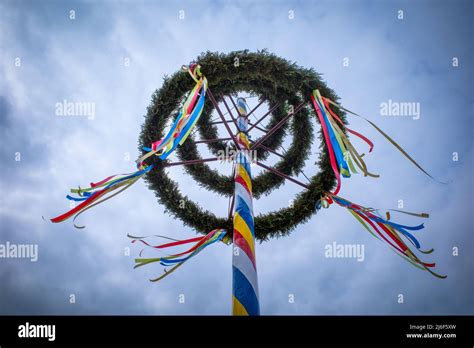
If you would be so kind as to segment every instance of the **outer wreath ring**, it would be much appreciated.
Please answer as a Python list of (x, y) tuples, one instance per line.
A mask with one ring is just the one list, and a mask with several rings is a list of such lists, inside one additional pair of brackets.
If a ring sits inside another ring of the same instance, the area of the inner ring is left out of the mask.
[[(226, 95), (244, 91), (257, 94), (271, 105), (282, 99), (286, 100), (292, 105), (297, 105), (302, 100), (309, 100), (312, 90), (318, 88), (324, 96), (336, 101), (338, 97), (326, 85), (314, 70), (302, 68), (284, 59), (264, 51), (252, 53), (243, 50), (226, 54), (206, 52), (195, 60), (201, 65), (201, 70), (208, 80), (210, 89), (216, 98), (221, 94)], [(320, 172), (310, 178), (309, 187), (295, 197), (292, 205), (270, 213), (255, 216), (255, 235), (258, 240), (262, 241), (288, 234), (299, 224), (308, 220), (319, 208), (319, 199), (323, 193), (332, 189), (335, 184), (335, 179), (329, 160), (325, 142), (321, 141), (320, 157), (318, 161)], [(182, 195), (176, 182), (170, 179), (165, 171), (163, 162), (154, 156), (149, 163), (156, 166), (145, 178), (149, 186), (155, 193), (159, 202), (166, 207), (165, 211), (180, 219), (187, 225), (202, 233), (206, 233), (216, 228), (225, 228), (231, 233), (233, 229), (231, 220), (217, 217)], [(162, 87), (153, 94), (139, 141), (140, 147), (147, 146), (163, 136), (168, 121), (171, 117), (175, 117), (184, 96), (192, 87), (193, 83), (185, 73), (178, 72), (170, 77), (166, 77)], [(284, 163), (275, 167), (290, 175), (298, 174), (308, 156), (312, 139), (311, 114), (314, 120), (318, 120), (309, 104), (294, 117), (290, 127), (293, 137), (293, 144), (287, 153)], [(221, 175), (204, 164), (200, 165), (185, 166), (187, 171), (203, 186), (224, 195), (230, 195), (233, 191), (233, 179)], [(281, 185), (284, 180), (272, 173), (265, 173), (253, 178), (253, 191), (256, 198)], [(199, 130), (203, 138), (217, 138), (216, 128), (209, 124), (212, 107), (211, 103), (206, 103), (206, 108), (198, 123)], [(200, 158), (194, 141), (191, 136), (178, 150), (178, 154), (183, 160)], [(273, 136), (265, 143), (267, 147), (274, 149), (280, 145), (284, 135), (284, 130)], [(274, 124), (286, 115), (287, 107), (273, 113), (270, 124)], [(225, 148), (225, 143), (215, 143), (208, 148), (214, 153)], [(269, 155), (267, 151), (258, 151), (257, 155), (260, 160)], [(336, 111), (341, 118), (345, 119), (343, 113)], [(319, 138), (323, 139), (320, 131)]]

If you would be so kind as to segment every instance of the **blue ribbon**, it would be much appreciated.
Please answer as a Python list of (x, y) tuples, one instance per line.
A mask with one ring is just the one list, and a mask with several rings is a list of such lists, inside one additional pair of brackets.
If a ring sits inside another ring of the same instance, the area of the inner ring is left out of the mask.
[(349, 175), (346, 174), (342, 172), (340, 173), (345, 177), (350, 177), (350, 172), (347, 164), (344, 158), (344, 153), (343, 155), (342, 150), (340, 147), (335, 134), (324, 110), (324, 108), (318, 100), (317, 101), (318, 105), (321, 111), (327, 127), (331, 143), (333, 147), (337, 162), (338, 162), (339, 166), (345, 169)]

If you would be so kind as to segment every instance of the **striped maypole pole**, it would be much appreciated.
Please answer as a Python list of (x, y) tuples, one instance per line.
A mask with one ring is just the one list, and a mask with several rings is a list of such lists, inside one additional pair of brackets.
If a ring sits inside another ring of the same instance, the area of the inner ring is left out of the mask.
[(235, 182), (233, 224), (233, 259), (232, 266), (233, 274), (232, 315), (260, 315), (258, 292), (258, 286), (256, 265), (255, 246), (254, 221), (252, 199), (252, 189), (251, 172), (249, 150), (249, 141), (246, 134), (248, 127), (247, 111), (245, 99), (238, 97), (237, 104), (239, 116), (237, 120), (238, 129), (237, 140), (239, 147), (236, 157), (235, 170)]

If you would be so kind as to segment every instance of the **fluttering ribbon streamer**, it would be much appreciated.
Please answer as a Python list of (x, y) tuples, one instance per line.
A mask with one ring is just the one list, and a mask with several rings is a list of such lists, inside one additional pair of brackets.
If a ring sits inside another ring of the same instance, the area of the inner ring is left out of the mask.
[[(175, 150), (178, 145), (182, 145), (189, 135), (202, 114), (204, 108), (206, 93), (208, 85), (207, 79), (201, 74), (199, 65), (193, 64), (189, 67), (183, 66), (184, 70), (189, 72), (192, 78), (195, 80), (196, 84), (184, 104), (180, 113), (176, 119), (167, 135), (163, 138), (153, 143), (151, 148), (144, 147), (144, 151), (150, 151), (137, 161), (142, 161), (151, 156), (157, 154), (160, 159), (164, 160)], [(197, 76), (202, 76), (198, 81)]]
[[(408, 240), (418, 251), (424, 254), (428, 254), (433, 253), (434, 249), (423, 251), (419, 242), (411, 232), (420, 230), (424, 228), (423, 224), (415, 226), (409, 226), (403, 225), (390, 221), (390, 215), (388, 211), (386, 214), (387, 218), (385, 219), (380, 216), (377, 209), (369, 208), (353, 203), (348, 200), (328, 192), (321, 198), (320, 204), (323, 208), (327, 208), (331, 204), (335, 203), (347, 209), (363, 226), (371, 235), (380, 240), (385, 241), (395, 252), (405, 260), (409, 262), (416, 267), (427, 271), (438, 278), (446, 278), (446, 276), (435, 273), (432, 269), (436, 263), (426, 263), (420, 260), (405, 242), (404, 239)], [(393, 211), (423, 218), (427, 218), (430, 216), (425, 213), (414, 213), (397, 210), (391, 210)]]
[[(347, 109), (336, 103), (330, 99), (325, 97), (321, 97), (323, 103), (326, 108), (333, 117), (337, 118), (337, 116), (330, 107), (330, 104), (335, 106), (341, 110), (345, 111), (364, 120), (372, 126), (379, 133), (387, 140), (401, 153), (421, 171), (426, 175), (435, 181), (442, 184), (447, 184), (440, 181), (435, 178), (429, 173), (414, 159), (393, 139), (379, 127), (374, 123), (368, 119), (354, 112)], [(349, 132), (354, 134), (360, 136), (349, 129), (339, 120), (340, 124)], [(319, 96), (319, 91), (316, 90), (316, 91)]]
[[(159, 249), (164, 249), (172, 247), (179, 246), (191, 243), (195, 243), (192, 247), (182, 252), (162, 257), (152, 258), (136, 258), (135, 260), (136, 264), (134, 268), (140, 267), (152, 263), (159, 262), (162, 266), (167, 267), (173, 266), (168, 270), (165, 269), (164, 274), (154, 279), (149, 280), (153, 282), (156, 282), (164, 278), (174, 272), (178, 268), (184, 264), (185, 262), (199, 253), (208, 246), (219, 241), (225, 242), (226, 230), (222, 229), (214, 229), (205, 236), (192, 238), (184, 240), (176, 240), (165, 244), (157, 245), (153, 245), (143, 240), (148, 237), (137, 237), (129, 235), (127, 236), (133, 239), (132, 244), (138, 241), (150, 248)], [(171, 238), (163, 237), (169, 239)]]
[(148, 158), (155, 155), (164, 160), (175, 150), (177, 146), (182, 145), (186, 140), (202, 114), (204, 107), (208, 83), (206, 77), (202, 75), (199, 65), (194, 63), (189, 66), (183, 66), (183, 70), (189, 73), (196, 83), (193, 89), (189, 94), (183, 106), (179, 115), (173, 123), (165, 137), (153, 143), (151, 148), (145, 147), (144, 150), (148, 152), (137, 160), (137, 169), (134, 173), (114, 175), (108, 177), (100, 181), (90, 184), (90, 187), (84, 188), (70, 189), (71, 193), (79, 195), (77, 197), (69, 195), (65, 196), (69, 200), (82, 203), (63, 214), (51, 219), (52, 223), (58, 223), (74, 217), (73, 221), (76, 228), (85, 228), (74, 223), (77, 217), (87, 210), (109, 199), (130, 187), (152, 169), (154, 165), (147, 165), (144, 161)]
[(365, 141), (369, 146), (369, 153), (373, 148), (373, 143), (367, 138), (359, 133), (348, 128), (337, 115), (328, 108), (328, 103), (323, 99), (318, 90), (314, 90), (311, 96), (311, 100), (315, 109), (321, 125), (326, 144), (328, 149), (331, 166), (336, 177), (337, 185), (334, 194), (338, 193), (341, 187), (341, 175), (347, 178), (351, 176), (351, 173), (357, 173), (356, 167), (360, 169), (364, 174), (364, 176), (378, 177), (378, 175), (369, 172), (363, 158), (364, 154), (360, 154), (352, 144), (346, 135), (343, 130), (344, 129)]

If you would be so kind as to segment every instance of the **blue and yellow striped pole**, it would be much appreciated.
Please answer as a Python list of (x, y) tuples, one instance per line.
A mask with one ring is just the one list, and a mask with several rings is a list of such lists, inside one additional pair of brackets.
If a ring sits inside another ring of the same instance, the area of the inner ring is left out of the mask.
[(232, 315), (260, 315), (258, 292), (258, 285), (255, 252), (255, 245), (254, 222), (252, 199), (252, 188), (250, 160), (249, 153), (249, 143), (246, 132), (248, 128), (247, 111), (245, 99), (239, 97), (237, 104), (239, 115), (237, 122), (238, 128), (237, 141), (239, 146), (239, 150), (236, 156), (235, 171), (235, 191), (234, 193), (235, 205), (233, 217), (233, 260), (232, 264), (233, 274), (233, 280)]

